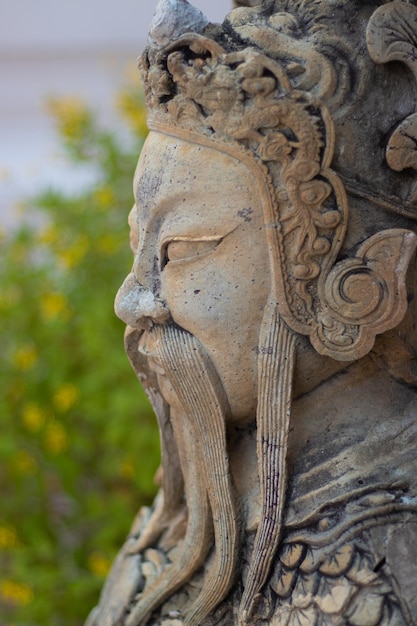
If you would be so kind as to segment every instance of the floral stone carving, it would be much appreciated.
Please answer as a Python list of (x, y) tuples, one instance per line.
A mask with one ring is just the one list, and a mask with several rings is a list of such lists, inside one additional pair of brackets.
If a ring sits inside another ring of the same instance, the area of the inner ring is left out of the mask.
[(116, 312), (126, 323), (126, 352), (153, 405), (161, 434), (161, 489), (152, 508), (141, 510), (108, 578), (99, 603), (88, 618), (87, 626), (255, 626), (411, 626), (417, 623), (417, 579), (416, 228), (416, 110), (417, 6), (415, 2), (368, 0), (348, 4), (341, 0), (238, 0), (222, 25), (212, 24), (185, 0), (160, 0), (150, 32), (150, 44), (140, 60), (151, 131), (141, 155), (135, 177), (135, 205), (129, 217), (134, 265), (116, 297)]

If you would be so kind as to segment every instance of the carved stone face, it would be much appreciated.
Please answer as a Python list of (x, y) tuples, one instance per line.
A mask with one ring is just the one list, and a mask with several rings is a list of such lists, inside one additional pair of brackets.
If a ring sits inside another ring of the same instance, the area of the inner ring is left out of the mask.
[[(157, 362), (152, 326), (146, 323), (149, 318), (156, 323), (169, 323), (166, 307), (175, 323), (196, 337), (206, 349), (216, 368), (227, 395), (234, 421), (254, 417), (257, 398), (257, 356), (259, 332), (270, 286), (269, 265), (262, 209), (258, 198), (255, 178), (241, 162), (219, 151), (153, 132), (148, 138), (140, 158), (134, 181), (136, 204), (130, 217), (135, 258), (132, 275), (125, 281), (123, 305), (119, 295), (116, 305), (117, 314), (126, 322), (146, 329), (141, 338), (140, 350), (148, 355), (150, 368), (157, 372), (160, 387), (168, 402), (175, 402), (163, 373), (163, 364)], [(138, 284), (146, 289), (138, 291)]]

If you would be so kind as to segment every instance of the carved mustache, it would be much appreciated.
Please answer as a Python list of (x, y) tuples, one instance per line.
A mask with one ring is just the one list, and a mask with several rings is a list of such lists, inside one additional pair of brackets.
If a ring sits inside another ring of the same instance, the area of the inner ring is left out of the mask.
[(180, 554), (155, 582), (146, 589), (126, 620), (126, 626), (137, 626), (145, 622), (153, 610), (185, 584), (202, 564), (212, 545), (212, 528), (214, 531), (214, 557), (205, 579), (203, 588), (195, 603), (185, 617), (185, 625), (198, 626), (228, 593), (234, 581), (239, 540), (234, 493), (227, 454), (226, 423), (230, 411), (223, 387), (212, 362), (204, 348), (196, 338), (185, 331), (173, 325), (155, 327), (152, 331), (155, 335), (159, 358), (183, 407), (187, 422), (173, 416), (172, 426), (179, 449), (188, 508), (188, 523)]

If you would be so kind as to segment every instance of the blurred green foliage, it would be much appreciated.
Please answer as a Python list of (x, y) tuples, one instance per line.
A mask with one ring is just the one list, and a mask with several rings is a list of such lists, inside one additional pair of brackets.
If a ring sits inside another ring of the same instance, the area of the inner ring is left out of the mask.
[(138, 508), (152, 499), (155, 490), (153, 479), (159, 459), (159, 442), (155, 419), (123, 351), (123, 324), (113, 315), (113, 297), (132, 263), (128, 243), (127, 216), (132, 203), (132, 178), (137, 158), (146, 133), (145, 110), (138, 91), (130, 89), (122, 93), (118, 101), (133, 134), (129, 147), (115, 135), (98, 127), (93, 114), (76, 98), (49, 102), (49, 108), (55, 119), (67, 157), (78, 167), (95, 167), (97, 182), (91, 189), (69, 196), (57, 190), (46, 190), (25, 206), (29, 220), (12, 233), (0, 237), (0, 299), (1, 339), (0, 366), (0, 411), (2, 430), (0, 441), (0, 626), (80, 626), (95, 602), (116, 551), (121, 545)]

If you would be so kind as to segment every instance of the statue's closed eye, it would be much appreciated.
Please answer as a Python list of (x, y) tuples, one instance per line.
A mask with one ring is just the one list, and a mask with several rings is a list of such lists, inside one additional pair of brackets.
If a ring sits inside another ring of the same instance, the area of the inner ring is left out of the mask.
[(168, 241), (162, 246), (161, 261), (161, 270), (170, 262), (175, 262), (193, 260), (209, 253), (216, 249), (219, 244), (222, 240), (222, 236), (213, 238), (201, 239), (176, 239)]

